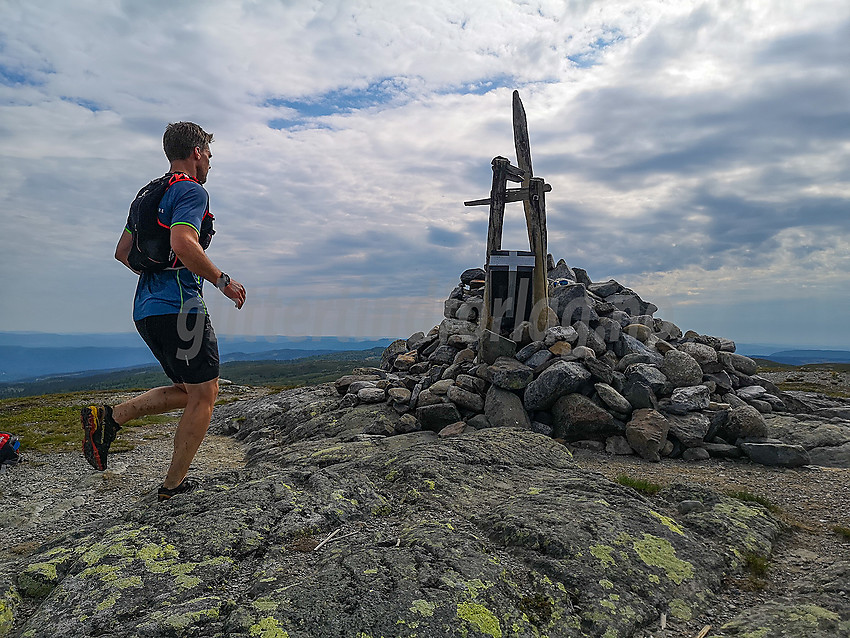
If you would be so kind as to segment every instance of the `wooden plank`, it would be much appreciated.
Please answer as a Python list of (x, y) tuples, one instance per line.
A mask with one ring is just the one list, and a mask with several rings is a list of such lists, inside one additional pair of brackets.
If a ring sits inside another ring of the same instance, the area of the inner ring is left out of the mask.
[[(521, 201), (528, 198), (530, 194), (528, 189), (518, 188), (520, 189), (506, 189), (505, 194), (505, 202), (508, 203)], [(465, 206), (470, 206), (489, 205), (491, 200), (489, 198), (483, 199), (467, 201), (463, 202)], [(544, 192), (551, 192), (552, 187), (548, 184), (544, 184)]]
[(487, 273), (484, 294), (483, 312), (481, 325), (488, 330), (492, 328), (491, 303), (491, 296), (489, 270), (489, 263), (491, 252), (501, 249), (505, 202), (506, 180), (505, 176), (509, 162), (506, 158), (497, 157), (492, 160), (493, 179), (491, 189), (485, 269)]
[[(513, 91), (513, 125), (515, 145), (517, 156), (517, 165), (521, 171), (525, 174), (525, 178), (524, 182), (533, 176), (532, 162), (531, 157), (526, 114), (518, 91)], [(526, 182), (523, 186), (527, 186)]]
[(527, 218), (530, 247), (535, 256), (535, 268), (532, 292), (532, 298), (533, 308), (537, 309), (534, 319), (538, 331), (545, 331), (547, 327), (548, 313), (548, 283), (546, 263), (547, 247), (547, 237), (545, 203), (545, 184), (543, 178), (531, 178), (529, 187), (530, 197), (527, 201), (529, 213)]

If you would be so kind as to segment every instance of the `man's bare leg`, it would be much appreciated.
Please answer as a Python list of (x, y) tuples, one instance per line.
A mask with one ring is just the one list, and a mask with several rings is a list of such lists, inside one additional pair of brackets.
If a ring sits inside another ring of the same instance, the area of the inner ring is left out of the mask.
[(182, 483), (208, 429), (214, 405), (218, 392), (218, 378), (208, 382), (197, 384), (184, 384), (187, 398), (183, 414), (179, 422), (174, 441), (174, 450), (171, 463), (163, 485), (166, 489), (173, 489)]
[(154, 414), (159, 414), (186, 407), (188, 396), (185, 384), (173, 384), (175, 385), (155, 388), (113, 407), (112, 417), (120, 426), (128, 421), (143, 416)]

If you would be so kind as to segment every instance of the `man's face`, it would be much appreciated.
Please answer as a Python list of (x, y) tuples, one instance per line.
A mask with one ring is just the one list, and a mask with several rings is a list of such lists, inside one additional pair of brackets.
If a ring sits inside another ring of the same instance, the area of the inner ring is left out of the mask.
[(208, 173), (210, 169), (210, 162), (212, 155), (209, 147), (202, 149), (196, 147), (196, 151), (199, 153), (200, 157), (197, 163), (197, 168), (196, 177), (199, 183), (204, 184), (206, 181)]

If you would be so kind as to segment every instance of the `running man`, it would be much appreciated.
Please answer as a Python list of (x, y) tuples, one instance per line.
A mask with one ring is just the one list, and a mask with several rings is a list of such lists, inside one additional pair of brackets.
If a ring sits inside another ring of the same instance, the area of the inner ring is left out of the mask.
[(83, 452), (87, 461), (97, 470), (106, 470), (109, 448), (123, 424), (132, 419), (182, 408), (183, 412), (175, 434), (171, 463), (158, 494), (159, 502), (190, 491), (196, 486), (187, 476), (190, 465), (206, 434), (218, 392), (219, 360), (217, 341), (202, 297), (203, 280), (210, 281), (240, 309), (247, 297), (244, 287), (213, 264), (204, 252), (213, 234), (208, 195), (203, 187), (210, 169), (212, 135), (190, 121), (169, 124), (164, 133), (163, 147), (170, 166), (165, 193), (159, 202), (156, 223), (163, 229), (166, 251), (170, 240), (169, 266), (166, 270), (140, 272), (131, 265), (132, 225), (130, 219), (117, 245), (114, 257), (139, 275), (134, 301), (133, 316), (135, 327), (174, 385), (152, 389), (119, 405), (88, 406), (80, 412), (84, 433)]

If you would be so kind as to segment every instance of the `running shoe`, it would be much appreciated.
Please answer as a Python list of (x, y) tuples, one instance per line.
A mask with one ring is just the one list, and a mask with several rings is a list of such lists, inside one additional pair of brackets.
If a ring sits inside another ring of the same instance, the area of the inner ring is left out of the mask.
[(195, 481), (185, 478), (181, 484), (176, 487), (171, 489), (161, 486), (158, 491), (158, 501), (160, 502), (168, 500), (174, 496), (190, 492), (195, 489), (196, 485)]
[(102, 406), (89, 406), (81, 410), (81, 419), (84, 432), (83, 449), (84, 456), (90, 465), (96, 469), (102, 471), (106, 469), (108, 451), (117, 434), (121, 427), (112, 417), (112, 408), (106, 404)]

